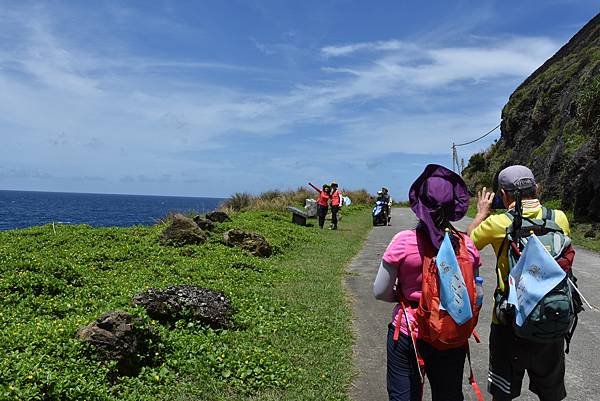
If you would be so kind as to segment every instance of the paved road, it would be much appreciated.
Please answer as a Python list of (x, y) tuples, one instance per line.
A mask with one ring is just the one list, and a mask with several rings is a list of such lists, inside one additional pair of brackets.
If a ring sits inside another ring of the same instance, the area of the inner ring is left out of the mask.
[[(372, 286), (381, 257), (387, 245), (395, 233), (415, 226), (416, 221), (410, 209), (395, 209), (392, 213), (392, 226), (384, 227), (375, 227), (370, 233), (361, 251), (350, 264), (346, 281), (353, 303), (353, 309), (355, 318), (354, 327), (357, 339), (354, 350), (355, 364), (357, 372), (350, 391), (351, 398), (356, 401), (388, 400), (385, 383), (386, 363), (385, 349), (387, 325), (391, 316), (392, 304), (375, 300), (372, 294)], [(590, 401), (600, 399), (600, 312), (586, 311), (580, 315), (579, 323), (567, 360), (566, 384), (568, 393), (567, 400)], [(490, 246), (481, 252), (483, 265), (480, 272), (485, 280), (484, 285), (486, 298), (480, 316), (478, 330), (482, 338), (482, 344), (471, 344), (471, 349), (475, 374), (479, 384), (485, 392), (487, 376), (488, 339), (491, 316), (490, 295), (495, 287), (495, 257)], [(600, 254), (577, 248), (574, 268), (582, 291), (593, 305), (600, 305)], [(535, 401), (539, 399), (535, 395), (527, 390), (528, 383), (526, 378), (523, 385), (522, 394), (517, 400)], [(464, 387), (465, 400), (476, 400), (465, 376)], [(458, 228), (465, 230), (470, 219), (465, 219), (457, 224)], [(430, 399), (427, 385), (424, 400)], [(485, 400), (491, 400), (491, 395), (484, 393)]]

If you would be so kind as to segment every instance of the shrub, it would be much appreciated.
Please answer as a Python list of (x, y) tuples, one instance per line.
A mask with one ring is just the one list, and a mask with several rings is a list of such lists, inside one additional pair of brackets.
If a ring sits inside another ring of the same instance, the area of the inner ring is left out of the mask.
[(252, 195), (248, 193), (243, 193), (237, 192), (229, 198), (223, 202), (220, 208), (225, 209), (230, 209), (234, 211), (241, 211), (246, 209), (256, 200)]
[(374, 197), (371, 196), (366, 190), (362, 189), (358, 190), (344, 191), (343, 193), (344, 195), (349, 197), (353, 203), (360, 204), (366, 204), (371, 205), (374, 201)]

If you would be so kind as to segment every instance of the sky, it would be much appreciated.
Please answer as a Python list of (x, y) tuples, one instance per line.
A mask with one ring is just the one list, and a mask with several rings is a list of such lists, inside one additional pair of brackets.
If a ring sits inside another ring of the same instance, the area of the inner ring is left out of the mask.
[[(364, 188), (372, 192), (386, 185), (395, 199), (406, 199), (410, 184), (430, 162), (452, 167), (451, 144), (468, 142), (499, 124), (502, 108), (515, 88), (600, 11), (598, 0), (349, 1), (331, 0), (76, 1), (0, 1), (0, 189), (225, 197), (237, 192), (259, 193), (271, 189), (294, 189), (310, 181), (318, 185), (335, 180), (344, 189)], [(498, 130), (481, 141), (458, 149), (461, 159), (486, 148), (501, 135)]]

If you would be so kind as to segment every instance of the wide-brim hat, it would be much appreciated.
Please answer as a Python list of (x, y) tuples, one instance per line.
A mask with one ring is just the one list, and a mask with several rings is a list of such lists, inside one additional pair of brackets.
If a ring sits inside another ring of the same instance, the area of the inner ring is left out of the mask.
[(434, 164), (429, 164), (411, 186), (409, 192), (409, 199), (412, 210), (426, 228), (433, 245), (438, 248), (444, 236), (444, 231), (436, 226), (434, 222), (434, 215), (440, 216), (440, 214), (448, 221), (458, 221), (466, 214), (469, 204), (470, 197), (467, 186), (460, 176), (446, 167)]

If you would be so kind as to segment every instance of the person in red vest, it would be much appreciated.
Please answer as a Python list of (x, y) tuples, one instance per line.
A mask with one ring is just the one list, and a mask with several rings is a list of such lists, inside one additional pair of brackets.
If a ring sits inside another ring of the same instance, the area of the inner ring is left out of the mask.
[(342, 197), (341, 192), (338, 188), (338, 185), (335, 181), (331, 183), (331, 202), (330, 200), (332, 213), (331, 224), (331, 230), (337, 230), (338, 217), (338, 213), (341, 206), (342, 201)]
[(320, 189), (310, 182), (308, 184), (313, 188), (319, 193), (319, 197), (317, 199), (317, 214), (319, 223), (319, 227), (322, 229), (323, 228), (328, 209), (330, 199), (331, 187), (326, 184), (323, 185), (322, 190)]

